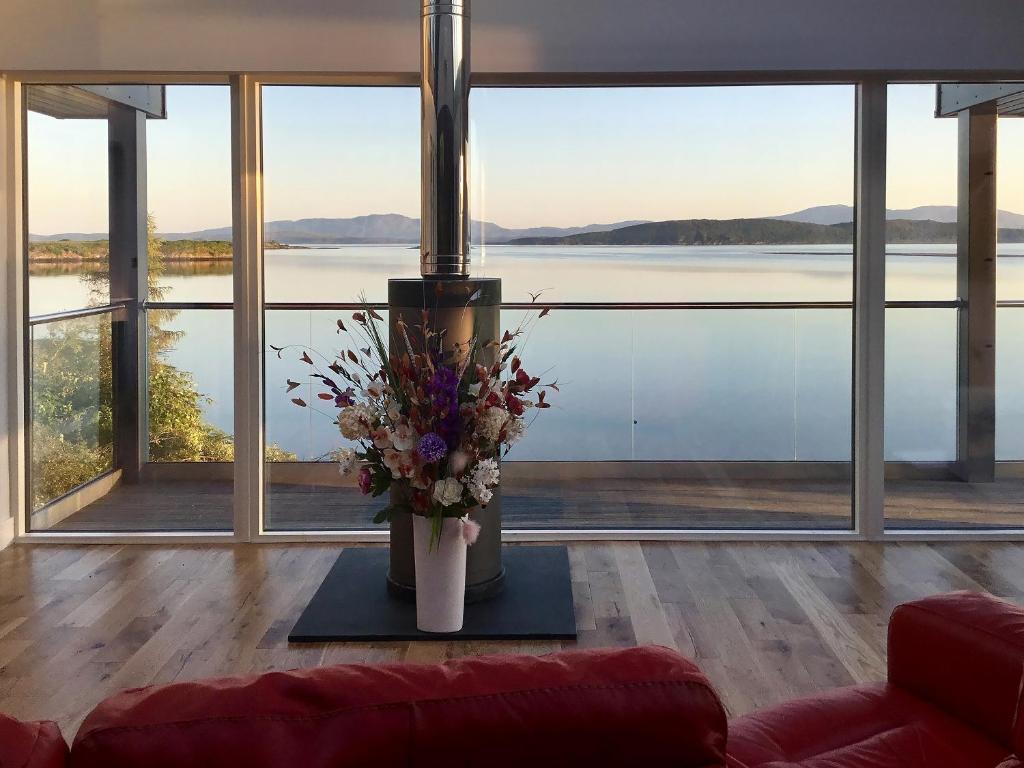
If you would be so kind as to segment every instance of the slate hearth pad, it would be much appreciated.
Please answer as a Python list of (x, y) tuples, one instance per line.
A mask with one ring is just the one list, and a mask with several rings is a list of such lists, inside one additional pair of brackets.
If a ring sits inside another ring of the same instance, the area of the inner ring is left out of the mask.
[(490, 600), (466, 606), (464, 626), (460, 632), (442, 635), (418, 632), (415, 622), (415, 605), (390, 596), (386, 586), (389, 552), (387, 548), (361, 547), (344, 549), (290, 633), (288, 642), (375, 641), (424, 640), (576, 639), (576, 631), (568, 556), (566, 546), (519, 546), (503, 547), (503, 561), (507, 574), (506, 585), (501, 594)]

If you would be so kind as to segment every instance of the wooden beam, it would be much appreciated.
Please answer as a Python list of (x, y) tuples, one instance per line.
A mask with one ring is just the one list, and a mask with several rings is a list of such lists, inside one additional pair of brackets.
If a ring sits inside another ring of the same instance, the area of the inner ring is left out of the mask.
[(124, 483), (137, 483), (148, 452), (147, 399), (147, 338), (143, 305), (148, 293), (147, 266), (148, 253), (146, 145), (146, 113), (120, 105), (111, 105), (108, 115), (108, 151), (110, 300), (125, 303), (125, 311), (116, 315), (112, 324), (114, 441), (115, 467), (122, 469)]
[(994, 103), (987, 103), (959, 113), (957, 283), (962, 307), (959, 311), (958, 338), (957, 453), (961, 479), (970, 482), (993, 482), (995, 475), (995, 371), (997, 207), (996, 192), (996, 111)]

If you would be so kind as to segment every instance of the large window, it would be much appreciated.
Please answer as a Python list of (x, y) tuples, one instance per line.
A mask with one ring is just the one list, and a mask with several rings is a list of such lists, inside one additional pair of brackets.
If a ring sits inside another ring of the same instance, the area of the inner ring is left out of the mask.
[[(473, 272), (503, 279), (503, 325), (514, 324), (533, 291), (557, 306), (526, 342), (531, 370), (550, 372), (566, 385), (506, 463), (503, 508), (506, 527), (770, 528), (805, 527), (849, 528), (853, 142), (854, 88), (850, 86), (794, 87), (553, 89), (475, 89), (472, 96)], [(298, 361), (303, 346), (331, 356), (339, 345), (335, 322), (352, 314), (341, 306), (364, 293), (373, 303), (386, 300), (386, 279), (418, 273), (418, 94), (415, 89), (263, 87), (265, 230), (265, 335), (268, 345), (299, 347), (265, 356), (267, 486), (266, 523), (269, 530), (367, 528), (373, 509), (328, 463), (341, 438), (329, 415), (318, 413), (308, 387), (309, 364)]]
[(232, 471), (231, 222), (229, 95), (227, 86), (67, 86), (27, 85), (28, 259), (30, 448), (29, 477), (32, 499), (29, 528), (65, 531), (227, 530), (231, 528)]
[[(960, 210), (959, 174), (964, 172), (965, 159), (957, 142), (961, 128), (957, 117), (936, 117), (936, 85), (917, 84), (889, 86), (887, 195), (888, 219), (886, 339), (885, 452), (887, 463), (885, 525), (895, 529), (1002, 528), (1024, 524), (1024, 507), (1019, 500), (1023, 486), (1008, 462), (1024, 456), (1015, 435), (1024, 409), (1024, 366), (1015, 340), (1020, 321), (1014, 299), (1024, 298), (1020, 266), (1024, 226), (1020, 163), (1024, 136), (1013, 119), (997, 118), (997, 251), (995, 328), (986, 341), (964, 335), (972, 313), (984, 312), (984, 308), (968, 301), (967, 284), (986, 279), (967, 271), (957, 244)], [(972, 387), (964, 376), (971, 359), (995, 343), (995, 412), (982, 420), (967, 416)], [(978, 472), (969, 455), (990, 439), (995, 429), (995, 454), (987, 459), (988, 472)]]
[[(535, 302), (552, 308), (517, 350), (531, 370), (561, 387), (503, 463), (502, 510), (506, 529), (843, 530), (852, 529), (855, 85), (475, 88), (471, 96), (471, 254), (473, 275), (502, 278), (502, 325), (514, 327)], [(343, 444), (331, 407), (321, 410), (309, 375), (325, 368), (342, 344), (337, 330), (366, 299), (385, 319), (388, 279), (418, 277), (420, 104), (416, 87), (261, 85), (264, 349), (258, 370), (234, 371), (236, 311), (233, 277), (230, 90), (228, 86), (64, 85), (26, 85), (26, 479), (29, 531), (230, 531), (234, 514), (235, 378), (260, 377), (264, 422), (245, 431), (263, 441), (263, 524), (268, 532), (368, 529), (378, 505), (335, 471), (334, 454)], [(1014, 340), (1024, 331), (1024, 122), (998, 117), (995, 321), (989, 339), (978, 338), (979, 299), (968, 302), (964, 250), (956, 243), (963, 222), (961, 119), (937, 114), (935, 84), (891, 84), (888, 89), (884, 448), (888, 529), (1005, 528), (1024, 522), (1020, 475), (1024, 455), (1024, 357)], [(970, 398), (982, 389), (994, 393), (994, 416)], [(976, 361), (994, 348), (993, 386)], [(993, 453), (978, 474), (978, 450), (987, 440)]]
[(854, 90), (851, 86), (586, 89), (475, 89), (471, 98), (476, 178), (474, 208), (485, 222), (474, 257), (482, 272), (502, 278), (506, 301), (525, 301), (536, 290), (558, 307), (532, 335), (526, 352), (565, 383), (554, 404), (509, 456), (502, 507), (507, 526), (679, 528), (849, 528), (853, 139)]

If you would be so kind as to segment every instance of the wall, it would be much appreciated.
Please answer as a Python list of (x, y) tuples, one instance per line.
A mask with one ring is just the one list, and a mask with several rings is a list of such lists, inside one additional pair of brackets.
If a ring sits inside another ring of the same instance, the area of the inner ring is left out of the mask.
[[(11, 459), (11, 421), (14, 411), (10, 404), (11, 384), (13, 378), (9, 363), (10, 332), (13, 326), (9, 300), (0, 301), (0, 386), (0, 550), (9, 544), (14, 534), (13, 501), (11, 479), (14, 475)], [(7, 112), (8, 87), (4, 78), (0, 76), (0, 257), (0, 296), (10, 297), (11, 260), (9, 216), (10, 202), (7, 192), (9, 171), (9, 157), (7, 135), (9, 128), (5, 119)]]
[[(644, 0), (473, 0), (473, 69), (479, 73), (636, 72), (738, 72), (823, 70), (936, 71), (1024, 71), (1024, 3), (1016, 0)], [(418, 0), (27, 0), (4, 0), (0, 9), (0, 70), (94, 70), (360, 72), (418, 72)]]

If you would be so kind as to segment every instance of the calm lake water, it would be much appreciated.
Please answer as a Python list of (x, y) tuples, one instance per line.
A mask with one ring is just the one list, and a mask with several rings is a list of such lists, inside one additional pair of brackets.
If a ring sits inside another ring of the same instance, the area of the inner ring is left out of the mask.
[[(596, 460), (848, 460), (850, 456), (851, 312), (846, 309), (597, 310), (551, 312), (530, 337), (523, 359), (530, 372), (561, 381), (564, 387), (509, 458)], [(505, 301), (529, 301), (529, 293), (544, 290), (543, 300), (558, 302), (775, 301), (849, 301), (852, 296), (852, 251), (841, 246), (645, 247), (491, 246), (473, 253), (474, 274), (502, 277)], [(886, 345), (886, 454), (891, 459), (928, 462), (955, 458), (956, 311), (944, 309), (889, 309)], [(418, 250), (407, 246), (338, 246), (268, 251), (264, 289), (267, 302), (349, 302), (364, 292), (371, 301), (386, 301), (387, 278), (418, 276)], [(208, 421), (232, 431), (231, 312), (198, 308), (179, 312), (168, 325), (182, 334), (167, 361), (192, 373), (199, 389), (211, 399), (205, 408)], [(302, 376), (305, 367), (271, 354), (266, 359), (266, 410), (268, 439), (310, 460), (338, 446), (340, 437), (328, 417), (290, 405), (283, 379)], [(1024, 459), (1024, 308), (1000, 308), (997, 333), (997, 452), (1000, 459)], [(955, 298), (955, 262), (952, 245), (892, 245), (887, 260), (887, 295), (890, 300), (950, 300)], [(335, 311), (266, 310), (266, 341), (272, 345), (307, 344), (329, 355), (339, 349)], [(231, 301), (230, 264), (173, 266), (163, 280), (168, 302)], [(30, 307), (35, 315), (87, 305), (89, 288), (76, 273), (31, 276)], [(1024, 245), (1000, 246), (997, 292), (1001, 300), (1024, 299)], [(504, 312), (503, 325), (518, 323), (518, 312)]]

